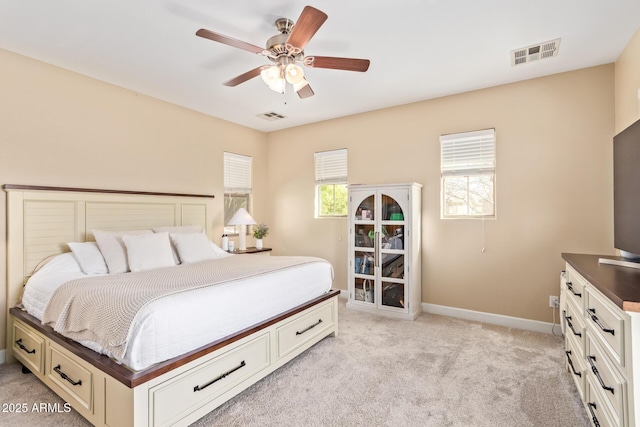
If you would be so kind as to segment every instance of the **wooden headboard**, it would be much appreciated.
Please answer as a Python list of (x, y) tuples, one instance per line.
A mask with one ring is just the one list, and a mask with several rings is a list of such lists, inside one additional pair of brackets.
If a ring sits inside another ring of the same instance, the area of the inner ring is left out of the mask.
[[(212, 238), (213, 220), (213, 196), (107, 190), (28, 186), (7, 184), (1, 187), (7, 192), (7, 310), (15, 306), (20, 299), (23, 287), (37, 265), (50, 256), (69, 251), (67, 242), (94, 241), (91, 229), (116, 230), (149, 229), (153, 227), (181, 225), (200, 225), (205, 229), (208, 236)], [(11, 336), (8, 330), (7, 339)]]

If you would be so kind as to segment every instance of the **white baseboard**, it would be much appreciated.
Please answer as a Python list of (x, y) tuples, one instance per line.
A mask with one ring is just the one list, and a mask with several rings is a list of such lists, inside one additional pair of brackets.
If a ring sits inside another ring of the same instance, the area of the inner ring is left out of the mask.
[(553, 333), (553, 324), (551, 323), (526, 319), (502, 315), (456, 308), (428, 303), (422, 303), (423, 312), (452, 317), (513, 328), (551, 334)]
[(6, 350), (0, 350), (0, 364), (4, 364), (6, 360)]

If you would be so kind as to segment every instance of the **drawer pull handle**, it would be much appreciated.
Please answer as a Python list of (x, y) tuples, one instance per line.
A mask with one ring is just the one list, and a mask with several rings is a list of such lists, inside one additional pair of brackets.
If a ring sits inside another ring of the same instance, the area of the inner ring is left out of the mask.
[(573, 326), (571, 321), (572, 317), (570, 316), (565, 316), (565, 317), (567, 324), (572, 331), (575, 336), (581, 337), (583, 335), (579, 332), (576, 332)]
[(35, 354), (37, 350), (33, 349), (29, 350), (23, 343), (22, 345), (22, 338), (21, 338), (14, 342), (19, 346), (20, 350), (21, 349), (27, 353), (30, 354)]
[(218, 381), (223, 379), (246, 365), (245, 360), (241, 361), (240, 365), (224, 373), (202, 386), (196, 385), (194, 388), (194, 392), (200, 391), (204, 389)]
[(322, 319), (319, 319), (318, 322), (317, 322), (314, 324), (301, 331), (297, 331), (296, 334), (297, 335), (301, 335), (317, 326), (318, 325), (322, 323)]
[(565, 351), (567, 358), (569, 364), (574, 374), (575, 375), (581, 377), (581, 372), (577, 372), (574, 367), (573, 363), (570, 356), (572, 353), (570, 349), (569, 351)]
[(66, 374), (61, 370), (61, 365), (58, 365), (52, 369), (60, 375), (62, 379), (66, 380), (74, 386), (80, 385), (82, 384), (82, 380), (74, 381)]
[(573, 295), (581, 298), (582, 297), (582, 293), (576, 293), (572, 286), (572, 282), (566, 282), (566, 285), (569, 290), (573, 293)]
[(606, 386), (600, 375), (598, 370), (594, 364), (593, 362), (597, 360), (595, 356), (588, 356), (588, 360), (590, 365), (593, 372), (597, 378), (600, 384), (603, 389), (609, 391), (613, 394), (615, 394), (614, 392), (614, 388), (609, 386)]
[(611, 334), (615, 336), (615, 330), (613, 329), (609, 329), (605, 328), (599, 320), (599, 319), (595, 314), (596, 310), (593, 308), (589, 308), (588, 310), (591, 320), (597, 324), (602, 330), (603, 331)]
[(597, 408), (595, 403), (589, 402), (588, 405), (589, 410), (592, 417), (592, 421), (594, 425), (594, 427), (600, 427), (600, 425), (596, 416), (594, 412), (595, 408), (596, 410)]

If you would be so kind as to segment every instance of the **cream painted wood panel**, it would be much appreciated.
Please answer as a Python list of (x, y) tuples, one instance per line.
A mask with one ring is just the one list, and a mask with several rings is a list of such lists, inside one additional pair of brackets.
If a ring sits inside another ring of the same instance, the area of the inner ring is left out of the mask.
[[(636, 339), (640, 330), (640, 313), (624, 311), (615, 304), (579, 273), (567, 262), (566, 269), (567, 304), (565, 318), (565, 348), (572, 353), (566, 357), (566, 367), (573, 375), (585, 408), (590, 418), (596, 417), (601, 426), (634, 427), (637, 423), (640, 406), (640, 340)], [(567, 317), (572, 322), (573, 328), (581, 333), (582, 337), (576, 336), (568, 326)], [(626, 267), (607, 266), (606, 268), (621, 269)], [(576, 376), (575, 371), (582, 373), (582, 378)]]
[(70, 357), (66, 356), (61, 348), (51, 343), (48, 347), (47, 357), (50, 361), (47, 364), (47, 375), (49, 379), (63, 389), (72, 396), (78, 404), (82, 405), (86, 409), (91, 410), (93, 405), (92, 395), (94, 378), (92, 372)]
[(164, 204), (154, 203), (128, 203), (124, 202), (116, 203), (92, 203), (86, 204), (87, 221), (86, 225), (88, 233), (94, 229), (114, 231), (127, 230), (148, 229), (158, 226), (168, 226), (175, 225), (176, 209), (176, 205), (168, 203)]
[(277, 357), (280, 358), (297, 349), (301, 346), (334, 327), (334, 321), (337, 317), (337, 314), (333, 312), (333, 305), (325, 305), (315, 309), (308, 314), (277, 329), (277, 344), (278, 352)]
[(203, 405), (250, 377), (270, 364), (269, 349), (269, 334), (264, 332), (261, 336), (237, 348), (192, 369), (186, 374), (165, 382), (159, 386), (150, 389), (150, 403), (152, 410), (152, 419), (150, 424), (158, 427), (171, 425)]
[(587, 367), (584, 356), (578, 348), (579, 345), (573, 337), (574, 336), (567, 336), (565, 343), (565, 351), (567, 363), (569, 366), (569, 370), (578, 390), (581, 399), (585, 400), (585, 383), (587, 375)]
[(67, 251), (66, 242), (77, 241), (76, 226), (77, 222), (75, 202), (70, 201), (66, 202), (27, 200), (24, 204), (24, 227), (25, 261), (24, 272), (29, 276), (40, 262), (50, 256)]
[(32, 330), (26, 325), (16, 320), (13, 325), (13, 351), (16, 356), (23, 364), (26, 367), (33, 372), (38, 373), (43, 373), (44, 369), (44, 364), (45, 338), (41, 335)]
[(586, 351), (587, 357), (587, 361), (590, 367), (588, 370), (587, 376), (591, 378), (594, 384), (598, 384), (600, 393), (605, 398), (602, 402), (606, 405), (614, 419), (616, 425), (625, 425), (626, 417), (627, 385), (625, 377), (619, 372), (615, 365), (605, 354), (605, 350), (600, 347), (592, 337), (593, 334), (588, 334)]

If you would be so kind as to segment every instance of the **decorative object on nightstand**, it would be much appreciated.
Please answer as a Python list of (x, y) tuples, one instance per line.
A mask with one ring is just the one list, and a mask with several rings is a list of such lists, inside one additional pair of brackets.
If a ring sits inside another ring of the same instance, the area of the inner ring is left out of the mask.
[(253, 227), (253, 236), (256, 240), (256, 249), (261, 249), (263, 248), (263, 244), (262, 239), (267, 236), (269, 232), (269, 228), (266, 224), (262, 223), (259, 224), (254, 226)]
[(240, 208), (230, 220), (227, 225), (238, 225), (240, 226), (238, 246), (238, 250), (246, 250), (246, 226), (256, 224), (255, 220), (250, 215), (245, 208)]
[(421, 193), (422, 185), (414, 183), (402, 184), (376, 185), (348, 185), (349, 259), (349, 298), (346, 306), (350, 308), (410, 320), (414, 319), (421, 313)]

